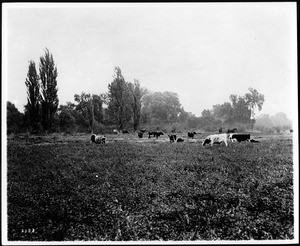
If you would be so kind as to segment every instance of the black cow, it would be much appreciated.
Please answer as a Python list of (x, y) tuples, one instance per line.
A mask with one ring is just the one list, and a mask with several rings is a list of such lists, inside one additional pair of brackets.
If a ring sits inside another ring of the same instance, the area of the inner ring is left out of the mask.
[(169, 137), (171, 143), (174, 143), (172, 142), (176, 141), (177, 137), (176, 134), (172, 134), (167, 136)]
[(230, 134), (229, 134), (228, 138), (233, 142), (235, 140), (239, 142), (244, 141), (250, 141), (250, 134), (244, 133), (235, 134), (237, 133), (232, 133)]
[(128, 134), (129, 132), (129, 131), (125, 129), (121, 132), (124, 134)]
[(164, 135), (164, 133), (160, 131), (155, 131), (153, 132), (149, 132), (149, 138), (151, 138), (151, 134), (152, 135), (158, 139), (159, 136)]
[(179, 139), (178, 137), (177, 142), (184, 142), (184, 139), (180, 138)]
[(192, 132), (188, 132), (188, 137), (193, 138), (195, 137), (193, 136), (197, 133), (194, 131)]
[(138, 135), (139, 138), (143, 138), (143, 132), (139, 132)]
[(222, 133), (222, 127), (220, 127), (219, 132), (220, 133)]
[(236, 133), (237, 132), (237, 128), (232, 128), (234, 129), (228, 129), (227, 133)]

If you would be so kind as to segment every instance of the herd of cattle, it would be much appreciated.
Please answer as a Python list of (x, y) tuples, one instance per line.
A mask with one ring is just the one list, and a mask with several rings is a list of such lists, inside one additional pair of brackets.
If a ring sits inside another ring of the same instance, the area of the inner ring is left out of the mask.
[[(228, 129), (227, 133), (222, 133), (222, 128), (220, 128), (219, 133), (215, 134), (212, 134), (206, 137), (204, 141), (202, 143), (203, 146), (207, 144), (211, 144), (210, 145), (223, 143), (227, 146), (228, 146), (228, 142), (233, 142), (235, 141), (240, 142), (244, 141), (255, 142), (259, 142), (259, 141), (252, 139), (250, 139), (250, 134), (248, 133), (237, 133), (237, 128), (229, 129)], [(91, 140), (94, 143), (101, 144), (105, 144), (107, 138), (103, 135), (99, 135), (93, 134), (92, 133)], [(179, 142), (184, 142), (184, 139), (180, 137), (177, 137), (175, 130), (172, 130), (172, 133), (168, 135), (170, 142), (170, 143)], [(165, 134), (161, 131), (149, 131), (148, 134), (148, 138), (151, 138), (151, 136), (156, 137), (157, 140), (161, 135)], [(143, 136), (146, 131), (146, 129), (141, 129), (138, 133), (138, 138), (143, 138)], [(194, 131), (187, 133), (187, 137), (193, 139), (194, 137), (197, 133)], [(118, 130), (113, 130), (113, 134), (119, 134)], [(123, 134), (130, 133), (126, 130), (122, 130)]]

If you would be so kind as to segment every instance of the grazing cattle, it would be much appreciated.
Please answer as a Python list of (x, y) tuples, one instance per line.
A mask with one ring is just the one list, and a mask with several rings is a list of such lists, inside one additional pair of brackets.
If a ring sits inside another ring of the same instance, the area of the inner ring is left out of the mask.
[(180, 138), (179, 139), (178, 137), (177, 142), (184, 142), (184, 139)]
[(227, 133), (236, 133), (237, 132), (237, 128), (232, 128), (234, 129), (228, 129)]
[(105, 136), (100, 136), (102, 135), (98, 136), (96, 134), (92, 134), (91, 139), (92, 142), (98, 144), (105, 144), (106, 138)]
[(176, 132), (176, 129), (172, 129), (171, 132), (174, 133)]
[(204, 146), (205, 144), (209, 144), (210, 143), (212, 147), (214, 143), (219, 143), (224, 142), (226, 146), (228, 146), (227, 137), (228, 137), (226, 133), (221, 133), (223, 134), (215, 134), (207, 136), (205, 140), (202, 144)]
[(151, 138), (151, 134), (152, 135), (158, 139), (159, 136), (164, 135), (164, 133), (160, 131), (155, 131), (153, 132), (149, 132), (149, 138)]
[(123, 134), (128, 134), (129, 132), (129, 131), (125, 129), (123, 130), (122, 131)]
[(119, 134), (118, 130), (114, 129), (113, 132), (113, 134)]
[(222, 127), (220, 127), (219, 132), (220, 133), (222, 133)]
[(188, 132), (188, 137), (190, 138), (194, 138), (194, 135), (197, 133), (194, 131), (192, 132)]
[(143, 138), (143, 132), (139, 132), (138, 135), (139, 138)]
[(228, 139), (233, 142), (234, 139), (239, 142), (244, 141), (249, 141), (250, 139), (250, 134), (242, 133), (232, 133), (228, 135)]
[(172, 142), (176, 141), (177, 137), (176, 134), (172, 134), (167, 136), (169, 137), (171, 143), (174, 143)]

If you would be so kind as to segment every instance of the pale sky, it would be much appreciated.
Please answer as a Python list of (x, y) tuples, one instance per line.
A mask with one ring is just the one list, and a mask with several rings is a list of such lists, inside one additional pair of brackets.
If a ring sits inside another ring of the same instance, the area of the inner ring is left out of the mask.
[(185, 111), (201, 116), (203, 109), (212, 109), (213, 105), (228, 102), (230, 94), (245, 95), (250, 87), (255, 88), (266, 97), (262, 112), (257, 112), (257, 116), (263, 113), (272, 115), (282, 111), (292, 120), (296, 117), (298, 104), (297, 77), (297, 26), (296, 3), (249, 3), (132, 3), (122, 4), (118, 3), (94, 4), (2, 4), (2, 28), (3, 32), (2, 65), (2, 97), (4, 102), (10, 100), (22, 113), (27, 100), (25, 81), (30, 60), (34, 60), (38, 72), (39, 58), (44, 55), (44, 49), (48, 48), (53, 57), (58, 70), (58, 95), (60, 104), (66, 104), (67, 101), (74, 102), (74, 94), (79, 94), (83, 91), (94, 94), (108, 92), (108, 85), (113, 79), (114, 67), (119, 66), (126, 81), (131, 82), (138, 78), (142, 86), (152, 91), (167, 91), (176, 92)]

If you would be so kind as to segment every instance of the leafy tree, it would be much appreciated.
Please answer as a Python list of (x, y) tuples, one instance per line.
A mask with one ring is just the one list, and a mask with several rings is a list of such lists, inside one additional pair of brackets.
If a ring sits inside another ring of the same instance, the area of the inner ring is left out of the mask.
[(234, 104), (233, 109), (233, 122), (244, 123), (250, 123), (250, 118), (249, 116), (251, 113), (248, 107), (248, 105), (246, 101), (243, 97), (238, 97), (237, 102)]
[(30, 125), (32, 129), (34, 132), (38, 130), (38, 125), (40, 121), (40, 101), (39, 103), (40, 97), (40, 89), (39, 78), (36, 69), (34, 61), (30, 61), (29, 63), (29, 67), (26, 80), (25, 79), (25, 84), (27, 88), (27, 104), (25, 107), (28, 113), (28, 114), (30, 121)]
[(98, 95), (82, 92), (80, 95), (76, 94), (74, 95), (74, 99), (77, 103), (78, 104), (74, 107), (76, 114), (74, 116), (78, 124), (84, 127), (89, 127), (92, 133), (94, 132), (94, 125), (100, 123), (104, 122), (103, 103), (104, 103), (103, 94)]
[(202, 111), (201, 116), (199, 120), (199, 126), (203, 129), (207, 131), (214, 131), (219, 128), (223, 121), (217, 120), (214, 118), (211, 110), (206, 109)]
[(128, 84), (129, 90), (132, 96), (131, 107), (132, 107), (133, 119), (133, 128), (135, 132), (138, 128), (140, 123), (141, 114), (142, 98), (145, 93), (146, 93), (146, 89), (141, 88), (140, 84), (138, 80), (134, 80), (134, 83), (130, 83)]
[(274, 126), (276, 126), (286, 128), (291, 128), (292, 124), (291, 120), (288, 119), (285, 113), (281, 112), (280, 112), (276, 114), (275, 115), (270, 117), (271, 120)]
[(115, 67), (114, 80), (108, 86), (108, 105), (107, 112), (112, 123), (117, 124), (118, 128), (122, 130), (124, 128), (125, 124), (129, 122), (131, 118), (132, 113), (132, 109), (131, 105), (132, 99), (129, 89), (128, 84), (125, 80), (119, 67)]
[(95, 95), (97, 94), (92, 94), (93, 111), (94, 115), (94, 120), (98, 122), (103, 122), (104, 118), (103, 108), (104, 100), (103, 95), (105, 94)]
[(77, 111), (81, 114), (82, 118), (81, 119), (83, 124), (85, 125), (87, 124), (90, 128), (91, 132), (93, 133), (94, 114), (94, 106), (92, 101), (92, 97), (90, 93), (88, 93), (82, 92), (80, 95), (76, 94), (74, 96), (74, 100), (78, 103), (75, 108), (76, 112)]
[(255, 112), (253, 111), (257, 108), (260, 112), (261, 111), (264, 101), (264, 95), (259, 93), (257, 90), (250, 87), (249, 89), (250, 93), (246, 93), (245, 97), (244, 97), (247, 104), (248, 108), (250, 112), (250, 116), (249, 118), (250, 120), (251, 116), (253, 117), (255, 116)]
[(259, 116), (256, 120), (254, 127), (256, 129), (265, 132), (279, 132), (282, 130), (286, 130), (291, 129), (292, 125), (292, 123), (283, 112), (280, 112), (276, 114), (271, 116), (270, 116), (267, 114), (263, 114)]
[(143, 108), (142, 106), (143, 114), (143, 118), (152, 124), (170, 124), (178, 121), (180, 113), (182, 112), (182, 109), (177, 93), (167, 91), (162, 93), (160, 92), (149, 93), (143, 97)]
[(68, 102), (67, 105), (60, 105), (59, 110), (58, 108), (59, 126), (61, 131), (70, 133), (71, 132), (75, 131), (76, 127), (76, 120), (74, 114), (74, 104)]
[(12, 133), (16, 133), (20, 131), (20, 126), (21, 128), (23, 114), (16, 108), (14, 104), (9, 101), (7, 101), (7, 132), (8, 134)]
[[(221, 104), (213, 105), (213, 112), (212, 114), (214, 118), (222, 121), (222, 123), (226, 124), (230, 123), (229, 124), (233, 121), (233, 117), (234, 109), (230, 102), (224, 102), (226, 103), (219, 105)], [(235, 104), (236, 106), (236, 103)]]
[(42, 123), (45, 130), (50, 130), (54, 119), (54, 116), (57, 110), (59, 102), (57, 92), (58, 91), (57, 84), (57, 69), (54, 63), (52, 54), (50, 54), (47, 48), (44, 56), (40, 57), (40, 66), (39, 68), (41, 84), (41, 94), (40, 98), (42, 109)]

